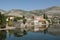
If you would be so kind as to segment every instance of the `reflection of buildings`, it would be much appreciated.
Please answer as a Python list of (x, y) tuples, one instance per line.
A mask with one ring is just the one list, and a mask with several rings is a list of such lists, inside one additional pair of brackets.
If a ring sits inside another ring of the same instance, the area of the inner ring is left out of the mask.
[(4, 30), (0, 30), (0, 40), (5, 40), (6, 38), (6, 31)]
[(40, 16), (35, 16), (34, 19), (34, 31), (42, 30), (46, 30), (44, 29), (48, 28), (48, 26), (49, 24), (47, 20)]
[(27, 34), (28, 33), (24, 30), (25, 31), (22, 31), (19, 29), (15, 30), (14, 31), (14, 35), (17, 37), (21, 37)]

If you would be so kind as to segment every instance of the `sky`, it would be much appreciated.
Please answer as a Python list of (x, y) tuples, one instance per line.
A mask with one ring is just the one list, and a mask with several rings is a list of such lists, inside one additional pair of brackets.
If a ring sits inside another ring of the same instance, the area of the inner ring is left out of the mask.
[(28, 10), (32, 10), (43, 9), (54, 6), (60, 6), (60, 0), (0, 0), (0, 9), (6, 10), (17, 9)]

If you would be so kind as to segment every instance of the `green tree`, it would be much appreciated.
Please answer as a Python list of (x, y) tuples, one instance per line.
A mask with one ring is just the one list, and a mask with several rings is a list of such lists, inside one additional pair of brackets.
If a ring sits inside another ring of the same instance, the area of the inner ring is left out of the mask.
[(24, 14), (23, 16), (23, 20), (25, 18)]
[(2, 15), (0, 11), (0, 26), (4, 24), (5, 22), (6, 24), (6, 16), (4, 16), (3, 13)]
[(8, 26), (12, 26), (13, 25), (13, 21), (11, 20), (8, 21)]
[(47, 13), (46, 15), (44, 12), (43, 17), (44, 19), (48, 19)]
[(23, 19), (22, 17), (15, 17), (14, 20), (15, 21)]
[(23, 16), (23, 23), (25, 24), (27, 20), (26, 21), (25, 16)]

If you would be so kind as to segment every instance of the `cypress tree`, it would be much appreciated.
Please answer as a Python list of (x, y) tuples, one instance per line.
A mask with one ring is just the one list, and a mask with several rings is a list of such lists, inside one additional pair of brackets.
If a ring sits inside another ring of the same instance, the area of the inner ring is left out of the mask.
[(2, 25), (6, 22), (6, 18), (3, 14), (2, 15), (0, 11), (0, 26)]
[(47, 13), (46, 15), (44, 12), (43, 17), (44, 19), (48, 19)]

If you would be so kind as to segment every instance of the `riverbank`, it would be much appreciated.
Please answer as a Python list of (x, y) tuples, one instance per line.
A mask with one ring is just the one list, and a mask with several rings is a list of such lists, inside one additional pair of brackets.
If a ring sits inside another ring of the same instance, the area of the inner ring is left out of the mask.
[(0, 30), (12, 30), (16, 28), (17, 27), (9, 27), (5, 28), (0, 28)]

